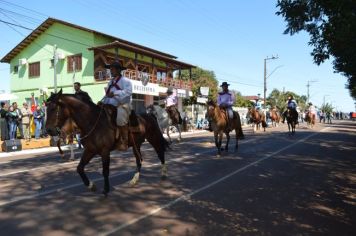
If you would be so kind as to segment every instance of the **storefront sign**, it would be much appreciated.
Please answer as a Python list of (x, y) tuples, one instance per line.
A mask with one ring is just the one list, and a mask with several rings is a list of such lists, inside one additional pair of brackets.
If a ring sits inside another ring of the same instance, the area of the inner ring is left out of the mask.
[(138, 94), (150, 95), (157, 96), (159, 95), (159, 88), (158, 84), (148, 83), (145, 85), (143, 85), (141, 81), (133, 80), (131, 80), (132, 84), (132, 92)]
[(209, 98), (201, 97), (197, 97), (197, 103), (199, 103), (203, 104), (207, 103), (208, 99)]

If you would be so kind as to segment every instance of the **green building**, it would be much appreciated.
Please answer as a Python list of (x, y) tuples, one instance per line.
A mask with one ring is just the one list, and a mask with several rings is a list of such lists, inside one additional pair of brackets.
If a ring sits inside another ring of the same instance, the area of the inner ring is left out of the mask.
[[(60, 20), (52, 18), (48, 18), (7, 54), (2, 58), (1, 62), (10, 64), (10, 72), (11, 76), (10, 89), (12, 93), (18, 96), (17, 103), (22, 104), (25, 100), (30, 104), (32, 94), (38, 102), (45, 98), (47, 94), (60, 88), (66, 93), (73, 93), (73, 82), (80, 82), (84, 91), (88, 92), (95, 103), (104, 97), (105, 88), (110, 77), (104, 65), (116, 60), (118, 60), (128, 69), (123, 72), (133, 82), (133, 99), (132, 104), (135, 110), (141, 112), (147, 105), (159, 102), (160, 97), (164, 96), (168, 86), (177, 88), (179, 99), (179, 108), (182, 109), (181, 99), (191, 95), (191, 82), (179, 80), (181, 70), (190, 70), (195, 66), (177, 60), (175, 56), (109, 35)], [(178, 75), (173, 78), (173, 74)]]

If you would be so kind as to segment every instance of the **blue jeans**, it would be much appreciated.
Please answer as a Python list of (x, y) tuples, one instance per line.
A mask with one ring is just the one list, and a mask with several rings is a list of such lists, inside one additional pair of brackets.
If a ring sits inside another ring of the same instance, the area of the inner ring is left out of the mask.
[(9, 121), (8, 125), (9, 127), (9, 138), (11, 139), (15, 139), (16, 137), (17, 126), (16, 121)]
[(40, 138), (42, 124), (41, 120), (36, 119), (34, 120), (35, 122), (35, 127), (36, 125), (35, 132), (35, 138), (38, 139)]

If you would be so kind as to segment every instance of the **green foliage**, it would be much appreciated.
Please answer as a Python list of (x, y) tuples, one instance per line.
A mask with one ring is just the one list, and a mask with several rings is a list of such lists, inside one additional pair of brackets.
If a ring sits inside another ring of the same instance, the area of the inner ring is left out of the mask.
[(278, 109), (278, 110), (283, 111), (286, 109), (286, 105), (287, 101), (289, 95), (292, 95), (295, 101), (297, 102), (298, 106), (301, 110), (305, 110), (306, 106), (307, 97), (304, 95), (300, 96), (296, 94), (293, 92), (288, 91), (286, 92), (279, 91), (278, 89), (273, 89), (271, 93), (267, 98), (266, 100), (267, 106), (271, 106), (272, 107), (276, 106)]
[(352, 97), (356, 100), (356, 9), (356, 5), (355, 0), (336, 0), (332, 1), (318, 0), (278, 0), (277, 5), (279, 9), (275, 14), (283, 16), (287, 23), (285, 34), (293, 35), (301, 31), (307, 31), (310, 35), (309, 45), (314, 47), (312, 54), (315, 64), (319, 65), (332, 56), (334, 57), (333, 65), (336, 72), (342, 73), (348, 80), (347, 88), (348, 88)]
[[(183, 100), (184, 105), (187, 105), (196, 104), (197, 97), (200, 95), (200, 87), (209, 87), (209, 94), (208, 99), (216, 100), (218, 91), (218, 82), (216, 78), (215, 73), (212, 71), (205, 70), (201, 68), (197, 67), (197, 68), (192, 69), (192, 74), (191, 78), (193, 82), (192, 90), (193, 96), (188, 99)], [(181, 79), (184, 80), (188, 81), (190, 79), (189, 75), (189, 71), (182, 71), (181, 75)]]
[(251, 101), (244, 99), (241, 93), (237, 91), (232, 91), (235, 95), (235, 101), (234, 106), (241, 107), (251, 107), (253, 103)]
[(332, 105), (328, 103), (324, 104), (320, 107), (320, 110), (326, 113), (332, 113), (333, 109)]

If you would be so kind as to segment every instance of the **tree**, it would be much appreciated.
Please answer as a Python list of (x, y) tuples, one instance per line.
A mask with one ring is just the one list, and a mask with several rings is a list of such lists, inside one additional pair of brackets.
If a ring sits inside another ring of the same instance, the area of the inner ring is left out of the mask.
[[(201, 68), (197, 67), (197, 68), (192, 69), (192, 74), (191, 78), (193, 82), (192, 89), (193, 96), (188, 99), (183, 100), (184, 105), (192, 104), (196, 104), (197, 97), (200, 95), (200, 87), (210, 87), (209, 92), (208, 99), (211, 99), (215, 101), (217, 97), (218, 86), (218, 82), (216, 78), (215, 73), (212, 71), (205, 70)], [(188, 81), (190, 79), (189, 72), (190, 71), (182, 71), (181, 75), (181, 79), (184, 80)]]
[(230, 91), (233, 92), (235, 95), (235, 101), (234, 106), (241, 107), (248, 107), (252, 106), (252, 102), (244, 98), (240, 92), (236, 91), (232, 90), (234, 91)]
[(275, 13), (284, 17), (287, 22), (287, 27), (283, 33), (293, 35), (304, 30), (310, 34), (310, 40), (308, 44), (314, 48), (311, 54), (316, 64), (319, 65), (332, 56), (334, 57), (333, 65), (336, 72), (341, 73), (347, 78), (348, 82), (346, 86), (349, 90), (352, 98), (356, 99), (356, 8), (355, 0), (302, 0), (278, 0), (277, 5), (280, 9)]

